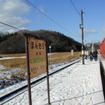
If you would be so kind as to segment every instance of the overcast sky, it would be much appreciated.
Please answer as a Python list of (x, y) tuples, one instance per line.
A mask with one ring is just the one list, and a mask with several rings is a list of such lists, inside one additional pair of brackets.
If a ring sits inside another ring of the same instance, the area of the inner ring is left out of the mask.
[[(81, 23), (80, 18), (80, 11), (83, 10), (84, 12), (83, 16), (84, 18), (84, 30), (85, 42), (90, 42), (94, 41), (101, 40), (105, 37), (105, 13), (104, 15), (105, 5), (104, 7), (105, 1), (103, 0), (0, 0), (0, 22), (3, 22), (12, 25), (21, 29), (38, 30), (42, 29), (47, 30), (56, 31), (64, 34), (80, 42), (81, 42), (81, 31), (79, 27), (80, 23)], [(0, 31), (5, 32), (10, 32), (17, 31), (14, 29), (0, 24)], [(44, 16), (41, 12), (38, 11), (30, 5), (27, 1), (28, 1), (41, 10), (44, 14), (48, 16), (49, 17)], [(73, 5), (74, 3), (74, 7)]]

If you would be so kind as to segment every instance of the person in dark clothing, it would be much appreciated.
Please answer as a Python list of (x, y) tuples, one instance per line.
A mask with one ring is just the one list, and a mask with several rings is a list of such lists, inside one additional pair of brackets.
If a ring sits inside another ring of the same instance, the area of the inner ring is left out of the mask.
[(93, 57), (95, 61), (97, 61), (98, 51), (96, 49), (93, 53)]
[(93, 53), (91, 51), (89, 54), (90, 61), (94, 60), (93, 59)]

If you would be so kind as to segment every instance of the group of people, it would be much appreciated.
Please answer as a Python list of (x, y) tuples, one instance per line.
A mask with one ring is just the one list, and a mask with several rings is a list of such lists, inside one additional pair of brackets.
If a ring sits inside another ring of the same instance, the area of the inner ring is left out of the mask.
[(94, 51), (89, 53), (90, 60), (91, 62), (94, 58), (95, 61), (97, 61), (98, 53), (98, 51), (96, 50)]

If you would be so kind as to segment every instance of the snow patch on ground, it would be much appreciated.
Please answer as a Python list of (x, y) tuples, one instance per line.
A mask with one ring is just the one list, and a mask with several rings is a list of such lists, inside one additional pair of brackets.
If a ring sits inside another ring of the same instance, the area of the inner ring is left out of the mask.
[(22, 69), (18, 68), (15, 69), (14, 69), (7, 71), (0, 71), (0, 78), (3, 78), (1, 79), (11, 77), (11, 75), (15, 74), (19, 74), (17, 73), (22, 72)]
[(26, 58), (26, 56), (21, 56), (23, 57), (4, 57), (0, 58), (0, 60), (11, 59), (22, 58)]
[[(51, 76), (50, 77), (50, 91), (51, 101), (51, 105), (95, 105), (99, 104), (101, 105), (105, 105), (104, 100), (102, 88), (102, 86), (99, 67), (99, 61), (85, 61), (85, 65), (81, 65), (83, 64), (81, 62), (73, 65), (67, 68), (62, 71), (55, 74)], [(47, 81), (45, 80), (39, 84), (33, 86), (31, 90), (32, 92), (32, 101), (33, 105), (46, 105), (48, 101), (47, 98)], [(24, 93), (18, 96), (7, 103), (4, 104), (6, 105), (28, 105), (28, 93), (26, 90)]]
[[(26, 81), (21, 81), (16, 84), (16, 82), (14, 86), (13, 84), (7, 86), (7, 88), (5, 85), (5, 88), (1, 90), (0, 91), (0, 96), (3, 96), (11, 92), (12, 91), (13, 91), (26, 85), (27, 85), (27, 81), (25, 80)], [(66, 63), (62, 63), (62, 67), (61, 64), (59, 64), (51, 65), (54, 67), (51, 67), (52, 69), (49, 69), (49, 73), (51, 73), (60, 69), (73, 63), (78, 61), (80, 60), (76, 60), (76, 61), (69, 63), (64, 64)], [(46, 73), (43, 74), (38, 76), (32, 79), (31, 78), (31, 82), (32, 82), (39, 79), (40, 78), (46, 76)], [(6, 81), (5, 77), (3, 80), (4, 81)], [(9, 70), (10, 73), (12, 70)], [(11, 73), (8, 74), (12, 74), (10, 76), (13, 74)], [(8, 75), (5, 76), (8, 77)], [(15, 71), (14, 73), (16, 73)], [(4, 77), (4, 76), (3, 75), (3, 77)], [(11, 81), (11, 80), (10, 79), (10, 81)], [(50, 68), (50, 67), (49, 67), (49, 68)]]
[(4, 69), (7, 68), (2, 65), (0, 65), (0, 69)]

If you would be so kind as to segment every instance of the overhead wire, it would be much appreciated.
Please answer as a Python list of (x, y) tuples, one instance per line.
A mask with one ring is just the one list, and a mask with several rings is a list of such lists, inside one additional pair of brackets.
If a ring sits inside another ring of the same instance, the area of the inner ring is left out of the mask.
[[(42, 11), (37, 7), (31, 3), (27, 0), (25, 0), (27, 3), (37, 10), (45, 16), (52, 21), (61, 28), (66, 31), (70, 34), (77, 36), (78, 35), (76, 35), (72, 33), (68, 30), (66, 29), (54, 20)], [(0, 24), (2, 24), (6, 26), (10, 26), (9, 27), (19, 30), (20, 31), (22, 30), (12, 25), (2, 22), (0, 22)]]
[(60, 24), (50, 17), (45, 13), (42, 11), (37, 7), (33, 4), (27, 0), (25, 0), (28, 4), (34, 8), (46, 17), (53, 22), (58, 26), (69, 33), (70, 34), (77, 36), (78, 35), (76, 35), (72, 33), (68, 30), (62, 26)]
[(74, 9), (81, 19), (81, 14), (74, 3), (73, 0), (70, 0), (71, 4), (72, 4)]
[(0, 22), (0, 24), (2, 24), (10, 27), (18, 30), (20, 31), (22, 30), (18, 28), (9, 24), (2, 22)]
[(84, 11), (84, 4), (83, 6), (84, 2), (83, 0), (81, 2), (81, 6)]
[(74, 8), (77, 14), (80, 16), (80, 13), (72, 0), (70, 0), (72, 5), (73, 5)]

